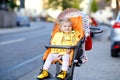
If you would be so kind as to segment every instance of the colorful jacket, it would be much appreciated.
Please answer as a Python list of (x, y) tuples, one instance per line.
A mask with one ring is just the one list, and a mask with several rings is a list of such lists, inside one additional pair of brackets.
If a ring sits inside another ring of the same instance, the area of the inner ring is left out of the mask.
[[(78, 37), (79, 33), (80, 32), (74, 31), (71, 32), (71, 33), (57, 32), (54, 36), (51, 41), (51, 45), (63, 45), (72, 46), (77, 44), (77, 42), (81, 39)], [(66, 49), (65, 49), (51, 48), (51, 53), (57, 53), (62, 55), (66, 53)]]

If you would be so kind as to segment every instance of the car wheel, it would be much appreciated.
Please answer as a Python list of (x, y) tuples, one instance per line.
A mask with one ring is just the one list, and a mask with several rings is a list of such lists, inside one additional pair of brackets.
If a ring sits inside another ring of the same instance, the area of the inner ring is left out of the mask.
[(15, 24), (18, 26), (20, 26), (20, 23), (18, 22)]
[(27, 24), (27, 27), (30, 27), (30, 24)]
[(114, 50), (111, 50), (111, 56), (114, 57), (118, 57), (118, 52)]

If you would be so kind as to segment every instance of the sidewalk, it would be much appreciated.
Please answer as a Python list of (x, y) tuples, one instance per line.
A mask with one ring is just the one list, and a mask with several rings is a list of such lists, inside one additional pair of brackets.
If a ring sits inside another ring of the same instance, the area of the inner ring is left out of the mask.
[(31, 27), (23, 26), (18, 27), (16, 26), (12, 28), (4, 28), (2, 29), (1, 27), (0, 31), (0, 35), (5, 34), (11, 33), (18, 32), (26, 31), (27, 29), (27, 31), (37, 29), (41, 27), (41, 22), (32, 22), (31, 21), (30, 26)]

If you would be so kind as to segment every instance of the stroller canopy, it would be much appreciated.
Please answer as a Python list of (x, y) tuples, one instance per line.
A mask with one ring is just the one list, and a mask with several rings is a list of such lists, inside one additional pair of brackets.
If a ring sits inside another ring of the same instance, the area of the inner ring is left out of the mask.
[(90, 35), (90, 30), (89, 26), (90, 26), (89, 22), (89, 18), (88, 18), (87, 14), (83, 13), (84, 12), (77, 10), (79, 9), (72, 8), (68, 8), (70, 9), (67, 9), (60, 13), (57, 18), (55, 23), (54, 28), (52, 32), (52, 37), (53, 37), (55, 33), (59, 31), (59, 24), (56, 22), (59, 21), (61, 19), (65, 18), (69, 18), (71, 20), (72, 24), (74, 30), (76, 30), (81, 33), (82, 30), (84, 30), (84, 34), (86, 37)]

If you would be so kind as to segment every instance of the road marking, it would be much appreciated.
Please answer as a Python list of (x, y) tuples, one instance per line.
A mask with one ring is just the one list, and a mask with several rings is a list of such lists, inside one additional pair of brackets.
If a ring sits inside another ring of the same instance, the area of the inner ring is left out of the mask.
[(25, 41), (25, 38), (18, 38), (20, 39), (15, 39), (7, 41), (0, 42), (0, 45), (5, 45), (15, 43), (23, 41)]
[(42, 57), (44, 55), (42, 54), (41, 54), (37, 56), (28, 60), (17, 65), (13, 67), (6, 70), (0, 71), (0, 76), (7, 73), (19, 68), (23, 66), (29, 64), (27, 63), (31, 63), (31, 62), (36, 60)]

